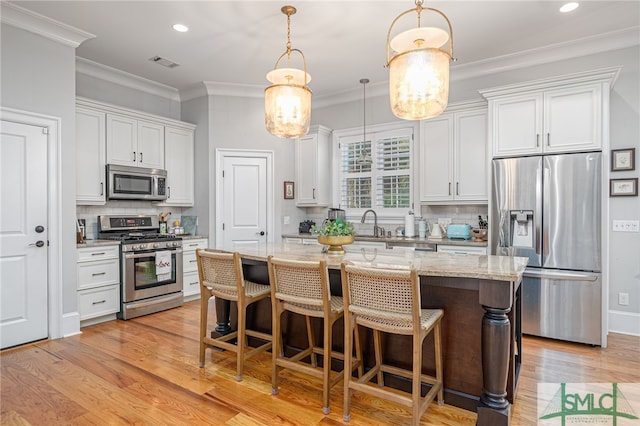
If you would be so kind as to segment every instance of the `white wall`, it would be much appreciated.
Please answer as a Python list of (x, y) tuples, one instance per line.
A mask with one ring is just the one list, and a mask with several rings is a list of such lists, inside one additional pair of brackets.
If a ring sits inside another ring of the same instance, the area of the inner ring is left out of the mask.
[(62, 240), (50, 242), (58, 245), (62, 260), (60, 267), (62, 282), (62, 294), (63, 314), (77, 312), (76, 279), (75, 205), (75, 49), (9, 25), (0, 24), (1, 82), (1, 106), (57, 117), (61, 119), (61, 131), (60, 186), (63, 190), (60, 196), (62, 221), (61, 228)]

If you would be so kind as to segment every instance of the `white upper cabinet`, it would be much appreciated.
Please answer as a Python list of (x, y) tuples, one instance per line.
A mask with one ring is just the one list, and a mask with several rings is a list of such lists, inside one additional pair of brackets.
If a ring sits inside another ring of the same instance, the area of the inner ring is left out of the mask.
[(609, 110), (609, 91), (619, 72), (619, 68), (605, 69), (485, 90), (480, 92), (489, 100), (489, 138), (491, 143), (493, 157), (504, 157), (535, 154), (601, 150), (603, 145), (604, 121), (608, 118), (602, 113)]
[(422, 121), (421, 125), (420, 166), (420, 187), (421, 201), (432, 204), (471, 203), (487, 202), (487, 154), (486, 131), (487, 114), (486, 107), (474, 103), (449, 107), (446, 112), (435, 118)]
[(331, 130), (323, 126), (311, 126), (308, 134), (296, 140), (295, 145), (296, 166), (295, 167), (297, 188), (295, 189), (296, 205), (301, 206), (329, 206), (331, 194), (330, 156), (331, 150), (330, 140)]
[(192, 206), (194, 202), (194, 134), (196, 125), (100, 102), (85, 98), (77, 97), (76, 105), (76, 203), (80, 205), (106, 204), (106, 164), (116, 164), (130, 166), (163, 169), (167, 170), (167, 187), (168, 199), (160, 205), (175, 206)]
[(78, 106), (76, 110), (76, 203), (82, 205), (102, 205), (106, 204), (105, 193), (105, 148), (105, 113), (95, 109)]
[(167, 171), (167, 191), (168, 199), (159, 205), (173, 206), (192, 206), (194, 203), (194, 133), (193, 129), (174, 128), (166, 126), (165, 129), (165, 167)]
[(147, 122), (130, 117), (113, 114), (107, 114), (107, 163), (143, 167), (164, 169), (164, 126), (155, 123)]

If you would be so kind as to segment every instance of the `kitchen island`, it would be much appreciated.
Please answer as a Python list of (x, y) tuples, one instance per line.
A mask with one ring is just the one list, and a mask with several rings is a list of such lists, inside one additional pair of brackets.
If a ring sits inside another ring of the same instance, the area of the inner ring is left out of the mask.
[[(443, 308), (445, 313), (442, 324), (445, 398), (446, 403), (478, 412), (478, 425), (508, 425), (510, 406), (514, 401), (521, 358), (520, 295), (520, 282), (528, 259), (515, 257), (462, 255), (428, 252), (398, 251), (374, 248), (345, 248), (347, 253), (338, 256), (321, 253), (321, 246), (279, 243), (221, 248), (227, 251), (238, 250), (242, 256), (245, 279), (268, 285), (266, 262), (268, 255), (297, 260), (326, 260), (330, 270), (331, 294), (341, 295), (340, 265), (343, 260), (370, 267), (415, 268), (420, 276), (422, 308)], [(404, 368), (411, 366), (411, 339), (404, 336), (389, 335), (383, 342), (386, 361)], [(284, 319), (286, 351), (295, 351), (306, 347), (306, 332), (303, 320), (290, 316)], [(270, 301), (264, 300), (247, 313), (247, 325), (270, 333), (271, 327)], [(235, 328), (235, 306), (222, 300), (216, 300), (219, 331), (224, 333), (226, 328)], [(434, 371), (433, 341), (430, 337), (425, 340), (423, 371)], [(372, 343), (370, 335), (363, 333), (364, 365), (372, 365)], [(397, 376), (385, 379), (387, 384), (406, 390), (410, 384)], [(333, 331), (338, 337), (343, 331), (340, 322)], [(340, 350), (343, 342), (339, 337), (335, 341), (335, 349)], [(316, 340), (320, 342), (321, 327), (317, 326)]]

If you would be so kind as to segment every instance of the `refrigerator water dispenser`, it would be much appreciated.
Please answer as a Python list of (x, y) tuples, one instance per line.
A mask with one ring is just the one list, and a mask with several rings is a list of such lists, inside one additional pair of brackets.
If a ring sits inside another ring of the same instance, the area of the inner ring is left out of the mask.
[(533, 220), (534, 214), (532, 210), (519, 210), (510, 212), (511, 224), (511, 233), (510, 231), (511, 239), (510, 246), (515, 247), (519, 247), (534, 248), (534, 225)]

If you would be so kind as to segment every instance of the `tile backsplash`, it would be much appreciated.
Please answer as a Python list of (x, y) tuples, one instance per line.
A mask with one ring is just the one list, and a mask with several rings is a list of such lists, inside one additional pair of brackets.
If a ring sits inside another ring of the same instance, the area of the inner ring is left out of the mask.
[(439, 218), (450, 218), (452, 223), (458, 223), (469, 224), (473, 228), (478, 226), (478, 217), (479, 215), (486, 219), (488, 214), (488, 205), (448, 205), (436, 206), (432, 205), (430, 206), (421, 206), (420, 212), (422, 217), (430, 223), (437, 223)]
[(98, 239), (98, 234), (97, 217), (100, 215), (115, 215), (119, 214), (130, 215), (143, 214), (152, 215), (156, 215), (162, 212), (172, 212), (168, 219), (169, 225), (175, 220), (180, 220), (184, 209), (179, 207), (159, 207), (154, 205), (149, 202), (137, 201), (109, 201), (106, 205), (100, 206), (76, 206), (76, 215), (77, 219), (84, 219), (86, 222), (86, 239)]

